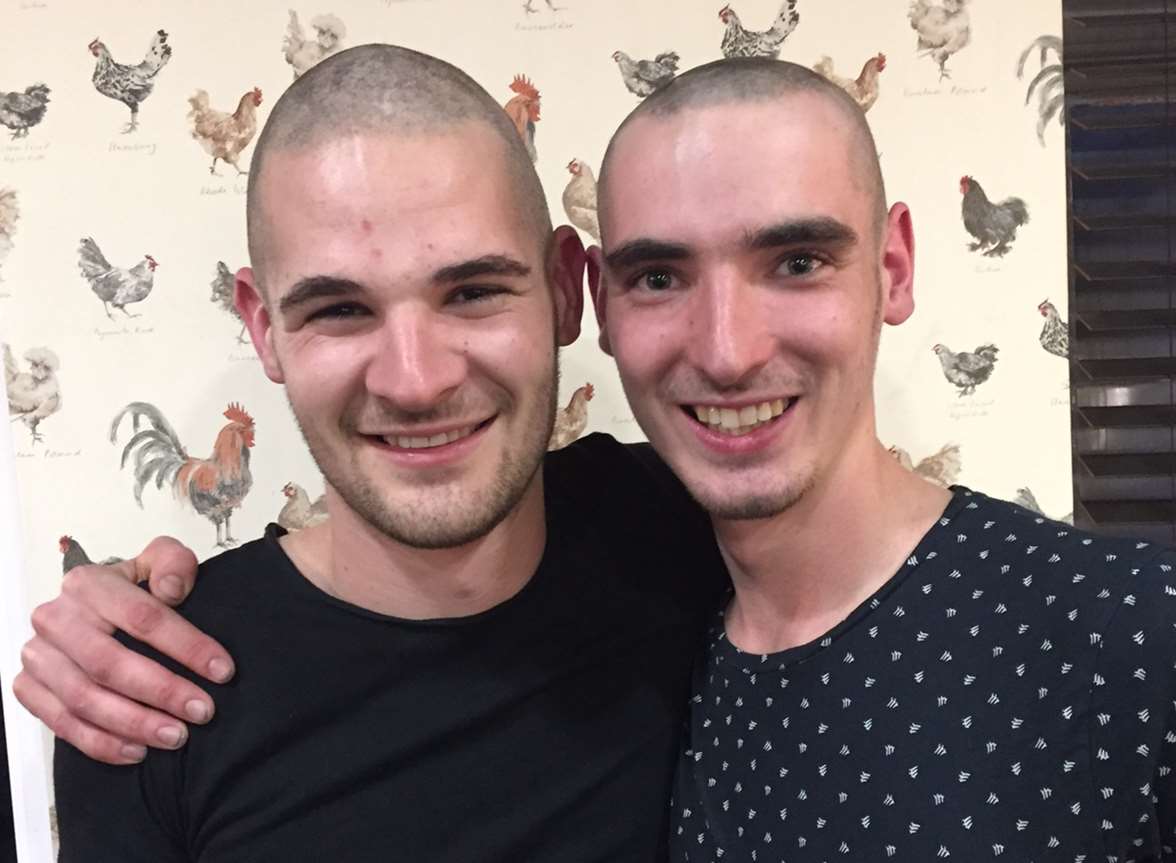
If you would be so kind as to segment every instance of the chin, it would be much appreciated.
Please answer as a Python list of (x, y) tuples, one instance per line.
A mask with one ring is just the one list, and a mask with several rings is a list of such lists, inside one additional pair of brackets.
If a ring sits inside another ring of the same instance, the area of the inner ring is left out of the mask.
[[(815, 486), (815, 478), (811, 475), (789, 482), (779, 483), (772, 487), (753, 476), (741, 476), (736, 473), (723, 477), (713, 477), (704, 482), (692, 481), (687, 472), (680, 472), (681, 477), (692, 497), (712, 518), (731, 521), (767, 519), (784, 513), (800, 501)], [(760, 488), (754, 492), (747, 492), (748, 486)]]

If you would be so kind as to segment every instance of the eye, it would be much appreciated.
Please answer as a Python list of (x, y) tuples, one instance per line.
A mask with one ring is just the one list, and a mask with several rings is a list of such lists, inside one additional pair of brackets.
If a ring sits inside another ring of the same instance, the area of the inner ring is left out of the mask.
[(367, 308), (357, 303), (349, 302), (334, 304), (315, 311), (306, 317), (308, 321), (317, 320), (338, 320), (358, 317), (368, 314)]
[(452, 303), (461, 304), (475, 303), (508, 293), (507, 289), (497, 286), (470, 285), (458, 288), (449, 295), (448, 301)]
[(674, 283), (674, 277), (668, 270), (648, 270), (640, 273), (631, 281), (631, 287), (652, 292), (663, 292), (673, 287)]
[(791, 276), (803, 276), (812, 274), (824, 264), (814, 254), (802, 252), (789, 254), (781, 263), (779, 269), (785, 274)]

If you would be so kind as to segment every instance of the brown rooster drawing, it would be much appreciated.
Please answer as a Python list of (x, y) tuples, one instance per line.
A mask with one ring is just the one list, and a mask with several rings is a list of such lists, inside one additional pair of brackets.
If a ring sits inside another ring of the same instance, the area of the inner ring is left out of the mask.
[[(232, 511), (239, 507), (253, 484), (249, 467), (255, 432), (254, 421), (239, 404), (231, 403), (223, 414), (230, 421), (218, 432), (211, 457), (204, 459), (189, 456), (171, 425), (157, 408), (146, 402), (135, 402), (128, 405), (114, 417), (110, 429), (110, 441), (116, 444), (121, 421), (130, 414), (133, 434), (123, 449), (120, 466), (124, 468), (133, 457), (135, 501), (142, 507), (142, 490), (147, 483), (153, 481), (158, 489), (169, 483), (177, 499), (188, 501), (197, 513), (212, 521), (216, 528), (216, 547), (228, 547), (237, 543), (231, 532), (230, 520)], [(140, 430), (140, 425), (151, 426)]]
[(514, 124), (533, 162), (537, 160), (537, 153), (534, 144), (536, 124), (540, 119), (540, 93), (530, 80), (524, 75), (516, 75), (509, 88), (516, 94), (503, 107)]
[(549, 440), (548, 450), (553, 451), (568, 446), (580, 437), (587, 425), (588, 419), (587, 402), (594, 397), (594, 388), (590, 382), (574, 391), (566, 407), (557, 412), (551, 436)]

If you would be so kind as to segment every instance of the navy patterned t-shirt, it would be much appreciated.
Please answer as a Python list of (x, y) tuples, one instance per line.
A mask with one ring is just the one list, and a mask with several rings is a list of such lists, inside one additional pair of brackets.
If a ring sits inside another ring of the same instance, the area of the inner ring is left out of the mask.
[(815, 642), (768, 656), (746, 654), (727, 641), (720, 614), (696, 674), (687, 741), (676, 780), (671, 837), (673, 860), (814, 863), (818, 861), (1151, 861), (1176, 859), (1176, 717), (1176, 552), (1148, 543), (1097, 537), (959, 487), (947, 509), (895, 576), (836, 628)]

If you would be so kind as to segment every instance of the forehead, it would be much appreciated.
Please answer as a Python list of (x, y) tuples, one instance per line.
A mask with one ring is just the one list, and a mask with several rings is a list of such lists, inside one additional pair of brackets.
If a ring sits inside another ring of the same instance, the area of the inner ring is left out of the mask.
[(837, 107), (817, 96), (798, 94), (767, 102), (686, 108), (668, 116), (644, 115), (634, 120), (618, 137), (609, 167), (605, 233), (609, 247), (642, 236), (693, 243), (720, 242), (771, 223), (800, 218), (831, 217), (857, 228), (865, 225), (870, 213), (870, 196), (853, 164), (853, 126)]
[(382, 277), (410, 277), (440, 261), (492, 252), (526, 256), (534, 242), (534, 232), (522, 217), (517, 195), (505, 165), (504, 145), (490, 129), (472, 123), (444, 133), (407, 135), (361, 134), (346, 135), (305, 148), (275, 151), (267, 157), (260, 180), (259, 199), (263, 213), (267, 268), (273, 281), (320, 273), (360, 275), (365, 269), (376, 269)]

